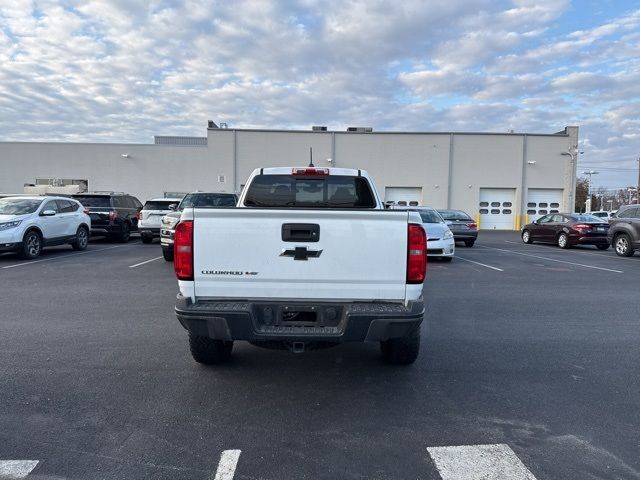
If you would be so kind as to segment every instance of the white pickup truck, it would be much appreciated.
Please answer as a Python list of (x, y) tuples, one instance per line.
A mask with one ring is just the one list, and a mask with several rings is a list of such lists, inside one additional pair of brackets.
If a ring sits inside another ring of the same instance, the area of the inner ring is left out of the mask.
[(287, 348), (295, 352), (351, 341), (380, 341), (383, 359), (395, 364), (411, 364), (418, 357), (420, 343), (420, 326), (425, 312), (422, 293), (426, 270), (426, 237), (419, 214), (415, 212), (386, 210), (368, 174), (362, 170), (312, 167), (259, 168), (251, 174), (235, 208), (186, 208), (175, 231), (174, 264), (179, 286), (176, 308), (177, 318), (188, 332), (192, 356), (198, 363), (215, 364), (229, 360), (234, 341), (242, 340), (270, 348)]

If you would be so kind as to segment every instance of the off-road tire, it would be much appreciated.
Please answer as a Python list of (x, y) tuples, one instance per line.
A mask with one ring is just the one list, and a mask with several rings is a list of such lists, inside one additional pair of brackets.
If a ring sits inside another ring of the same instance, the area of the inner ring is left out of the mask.
[(143, 244), (151, 244), (153, 240), (153, 236), (151, 235), (141, 235), (141, 240)]
[(80, 226), (77, 230), (76, 234), (76, 238), (71, 244), (72, 248), (77, 251), (81, 251), (86, 249), (88, 245), (90, 235), (88, 230), (85, 226)]
[(469, 248), (473, 247), (475, 242), (474, 240), (470, 240), (468, 241), (464, 241), (465, 246)]
[(233, 346), (233, 341), (214, 340), (207, 337), (198, 336), (191, 333), (189, 333), (189, 342), (191, 354), (196, 362), (209, 365), (220, 364), (225, 362), (230, 359)]
[(445, 262), (449, 263), (452, 262), (453, 258), (454, 257), (442, 257), (442, 261)]
[(388, 363), (396, 365), (406, 365), (413, 364), (419, 355), (420, 345), (420, 328), (416, 327), (412, 332), (405, 336), (380, 342), (382, 358)]

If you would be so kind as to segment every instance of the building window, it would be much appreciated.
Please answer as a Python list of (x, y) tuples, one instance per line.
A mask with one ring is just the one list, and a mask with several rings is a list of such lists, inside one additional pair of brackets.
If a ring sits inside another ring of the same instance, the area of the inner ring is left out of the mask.
[(491, 214), (500, 214), (500, 210), (498, 209), (492, 209), (491, 212)]
[(512, 212), (512, 210), (510, 209), (503, 209), (502, 213), (505, 214), (511, 214)]
[(534, 208), (538, 205), (534, 202), (529, 202), (527, 205), (528, 208)]
[(484, 202), (480, 202), (480, 207), (487, 207), (490, 205), (488, 204), (490, 203), (486, 202), (482, 201)]
[(502, 206), (505, 207), (512, 207), (512, 202), (503, 202)]
[(480, 209), (479, 212), (481, 214), (487, 214), (489, 213), (488, 209)]

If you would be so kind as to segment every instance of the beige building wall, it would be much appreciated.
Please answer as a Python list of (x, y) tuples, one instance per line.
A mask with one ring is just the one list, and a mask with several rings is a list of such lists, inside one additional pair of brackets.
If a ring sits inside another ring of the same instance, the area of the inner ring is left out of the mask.
[(422, 189), (422, 204), (443, 208), (462, 209), (474, 216), (478, 213), (481, 188), (515, 189), (514, 210), (518, 216), (513, 228), (519, 225), (525, 212), (527, 188), (563, 189), (562, 211), (572, 210), (576, 170), (575, 160), (578, 136), (578, 127), (569, 127), (559, 134), (419, 133), (368, 133), (210, 129), (207, 133), (208, 146), (10, 142), (0, 142), (0, 192), (22, 193), (24, 183), (35, 183), (36, 178), (68, 178), (88, 180), (90, 190), (127, 191), (143, 201), (170, 191), (202, 190), (228, 192), (238, 191), (255, 167), (307, 165), (311, 146), (315, 165), (366, 169), (373, 177), (382, 196), (386, 187), (418, 187)]
[(67, 178), (88, 180), (89, 190), (123, 191), (137, 196), (141, 201), (162, 195), (166, 191), (190, 191), (198, 189), (206, 190), (233, 191), (232, 182), (218, 183), (218, 174), (229, 180), (232, 173), (231, 163), (225, 164), (226, 158), (220, 156), (216, 162), (207, 147), (166, 146), (162, 145), (43, 143), (6, 142), (0, 144), (0, 192), (22, 193), (24, 183), (35, 183), (36, 178)]

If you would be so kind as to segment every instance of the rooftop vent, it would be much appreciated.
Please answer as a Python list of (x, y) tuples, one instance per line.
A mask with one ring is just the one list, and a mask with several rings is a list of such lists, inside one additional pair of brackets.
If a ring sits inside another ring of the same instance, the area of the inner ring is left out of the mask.
[[(207, 146), (207, 137), (197, 137), (175, 136), (154, 136), (154, 144), (159, 145), (200, 146)], [(125, 157), (124, 153), (122, 156)]]
[(208, 128), (211, 129), (218, 128), (218, 126), (214, 121), (210, 120), (208, 120)]
[(347, 132), (366, 133), (370, 133), (373, 131), (372, 127), (348, 127), (347, 130)]
[(319, 131), (326, 132), (327, 130), (327, 126), (312, 126), (312, 131)]

